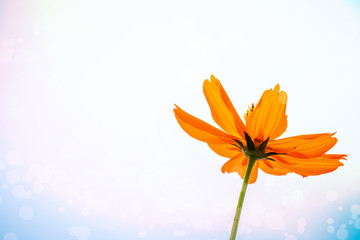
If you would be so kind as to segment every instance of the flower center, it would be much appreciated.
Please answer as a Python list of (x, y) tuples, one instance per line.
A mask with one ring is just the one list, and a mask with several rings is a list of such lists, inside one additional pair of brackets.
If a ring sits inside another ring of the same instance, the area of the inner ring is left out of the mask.
[(250, 115), (251, 115), (254, 110), (254, 103), (252, 103), (251, 107), (249, 107), (247, 111), (244, 115), (244, 118), (246, 122), (248, 118)]
[(270, 152), (266, 152), (266, 147), (269, 140), (269, 136), (265, 141), (261, 142), (256, 139), (255, 138), (256, 145), (249, 135), (245, 132), (244, 131), (246, 143), (246, 147), (241, 141), (234, 139), (234, 141), (238, 144), (232, 144), (237, 147), (238, 147), (243, 154), (249, 159), (250, 157), (254, 158), (258, 160), (262, 160), (265, 159), (275, 161), (274, 159), (270, 158), (270, 157), (274, 155), (283, 154), (283, 153)]

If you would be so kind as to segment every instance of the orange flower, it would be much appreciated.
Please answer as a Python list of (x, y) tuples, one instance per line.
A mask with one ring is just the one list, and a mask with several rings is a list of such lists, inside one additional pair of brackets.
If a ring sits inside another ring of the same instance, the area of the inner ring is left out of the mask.
[(245, 124), (239, 116), (223, 87), (218, 79), (211, 75), (211, 81), (205, 80), (203, 86), (204, 93), (211, 110), (212, 118), (224, 131), (214, 127), (207, 123), (187, 113), (177, 106), (174, 110), (175, 116), (182, 129), (192, 137), (207, 143), (212, 150), (219, 155), (224, 157), (231, 158), (222, 166), (222, 172), (236, 172), (244, 179), (249, 156), (255, 157), (258, 161), (255, 162), (250, 178), (249, 183), (253, 183), (257, 180), (258, 168), (267, 173), (274, 175), (285, 175), (293, 172), (304, 177), (332, 172), (344, 164), (339, 161), (348, 155), (342, 154), (325, 154), (337, 143), (337, 138), (333, 137), (334, 133), (326, 133), (302, 135), (280, 139), (276, 139), (283, 134), (287, 127), (287, 119), (286, 110), (287, 94), (283, 91), (279, 92), (279, 85), (276, 85), (274, 89), (266, 90), (263, 94), (259, 102), (251, 107), (244, 116)]

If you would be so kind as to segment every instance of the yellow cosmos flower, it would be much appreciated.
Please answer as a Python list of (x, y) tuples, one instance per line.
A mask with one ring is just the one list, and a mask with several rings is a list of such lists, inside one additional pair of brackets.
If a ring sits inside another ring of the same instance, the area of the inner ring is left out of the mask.
[(274, 175), (285, 175), (292, 172), (305, 177), (312, 175), (318, 175), (334, 171), (344, 164), (339, 161), (346, 158), (346, 154), (325, 154), (336, 144), (337, 140), (332, 133), (310, 134), (278, 139), (287, 129), (287, 118), (286, 111), (287, 95), (277, 84), (274, 89), (266, 90), (257, 104), (250, 107), (244, 116), (245, 124), (239, 116), (219, 80), (212, 75), (210, 80), (205, 80), (203, 86), (204, 93), (211, 110), (212, 118), (223, 130), (218, 129), (199, 119), (187, 113), (177, 106), (174, 110), (176, 119), (184, 131), (194, 138), (207, 143), (212, 150), (221, 156), (231, 158), (222, 166), (222, 172), (237, 172), (244, 179), (233, 223), (230, 240), (235, 240), (241, 212), (248, 183), (254, 183), (257, 178), (259, 168), (266, 173)]
[(244, 180), (249, 157), (256, 158), (248, 183), (254, 183), (257, 178), (259, 168), (266, 173), (274, 175), (285, 175), (289, 173), (295, 173), (304, 177), (332, 172), (344, 164), (339, 161), (346, 158), (346, 154), (325, 154), (338, 142), (333, 133), (310, 134), (278, 139), (287, 128), (287, 117), (286, 113), (287, 95), (277, 84), (274, 89), (266, 90), (256, 105), (252, 105), (244, 116), (245, 123), (240, 118), (219, 80), (212, 75), (210, 80), (204, 80), (203, 91), (210, 108), (213, 120), (220, 126), (221, 130), (187, 113), (177, 106), (174, 110), (175, 116), (182, 129), (192, 137), (201, 141), (206, 142), (213, 151), (221, 156), (231, 158), (222, 166), (222, 172), (237, 172)]
[(221, 156), (231, 158), (222, 166), (222, 172), (237, 172), (244, 179), (233, 223), (230, 240), (235, 240), (241, 212), (248, 183), (254, 183), (257, 178), (259, 168), (266, 173), (274, 175), (285, 175), (292, 172), (305, 177), (312, 175), (318, 175), (334, 171), (344, 164), (339, 161), (346, 158), (346, 154), (325, 154), (336, 144), (337, 140), (332, 133), (310, 134), (278, 139), (287, 129), (287, 118), (286, 111), (287, 95), (277, 84), (274, 89), (266, 90), (257, 104), (250, 107), (244, 116), (245, 124), (239, 116), (219, 80), (212, 75), (210, 80), (205, 80), (203, 86), (204, 93), (211, 110), (212, 118), (223, 130), (218, 129), (199, 119), (187, 113), (177, 106), (174, 110), (176, 119), (184, 131), (194, 138), (207, 143), (212, 150)]

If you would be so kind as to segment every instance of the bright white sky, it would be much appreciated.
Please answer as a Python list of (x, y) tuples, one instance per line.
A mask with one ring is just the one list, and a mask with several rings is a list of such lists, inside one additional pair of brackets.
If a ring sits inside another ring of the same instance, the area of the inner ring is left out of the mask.
[[(105, 205), (111, 208), (117, 204), (123, 217), (136, 221), (140, 219), (186, 224), (185, 216), (215, 214), (207, 209), (216, 209), (226, 221), (231, 220), (241, 181), (235, 174), (223, 175), (220, 170), (225, 159), (214, 154), (206, 145), (187, 136), (177, 124), (172, 111), (174, 103), (203, 120), (213, 123), (202, 89), (203, 80), (213, 74), (222, 82), (239, 113), (244, 113), (251, 103), (256, 103), (264, 90), (274, 87), (278, 83), (288, 94), (288, 129), (284, 136), (312, 133), (337, 131), (338, 143), (331, 153), (345, 153), (350, 156), (344, 167), (331, 174), (304, 180), (297, 176), (275, 177), (261, 174), (257, 183), (249, 188), (249, 195), (260, 196), (268, 186), (276, 186), (272, 190), (275, 196), (285, 196), (295, 189), (299, 189), (306, 197), (321, 186), (324, 190), (317, 193), (320, 197), (333, 188), (341, 196), (354, 193), (357, 189), (351, 184), (360, 166), (359, 155), (356, 151), (359, 142), (360, 102), (360, 28), (359, 11), (345, 1), (212, 1), (125, 1), (97, 6), (98, 2), (81, 1), (55, 4), (39, 1), (39, 14), (34, 22), (32, 40), (18, 39), (11, 46), (15, 49), (19, 41), (31, 46), (7, 63), (18, 67), (17, 75), (9, 73), (8, 90), (3, 97), (6, 102), (1, 111), (9, 150), (7, 159), (21, 159), (32, 174), (51, 186), (57, 194), (65, 194), (72, 201), (84, 202), (89, 208), (102, 211)], [(220, 217), (208, 216), (218, 222), (203, 223), (192, 217), (191, 226), (205, 228), (210, 224), (224, 224)], [(111, 211), (114, 217), (119, 213)]]

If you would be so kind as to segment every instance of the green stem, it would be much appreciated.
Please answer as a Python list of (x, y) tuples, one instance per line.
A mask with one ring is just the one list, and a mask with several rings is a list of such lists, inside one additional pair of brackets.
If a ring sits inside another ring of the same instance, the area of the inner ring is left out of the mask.
[(234, 219), (231, 233), (230, 240), (235, 240), (236, 236), (241, 213), (242, 207), (244, 201), (245, 195), (250, 177), (252, 169), (257, 159), (250, 156), (248, 159), (248, 163), (244, 179), (242, 186), (241, 191), (239, 198), (237, 207)]

